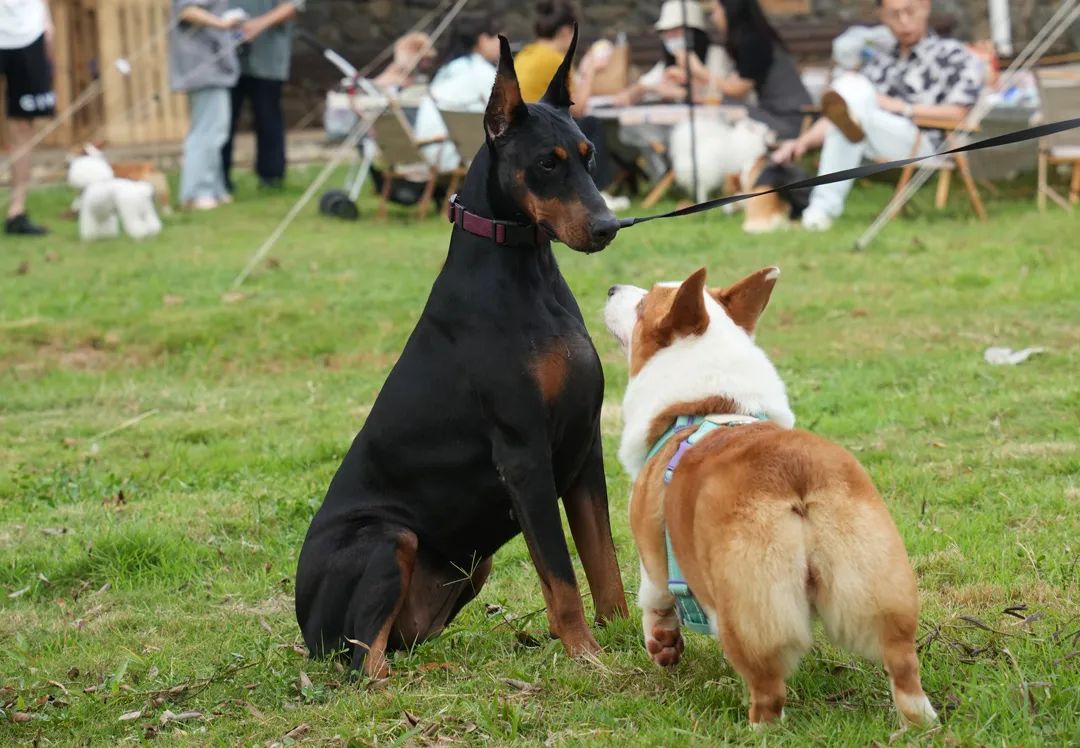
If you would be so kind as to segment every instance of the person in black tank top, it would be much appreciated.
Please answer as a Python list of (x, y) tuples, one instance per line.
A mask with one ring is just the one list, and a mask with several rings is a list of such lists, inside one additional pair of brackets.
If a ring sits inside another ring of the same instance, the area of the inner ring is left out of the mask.
[(722, 78), (716, 78), (702, 65), (692, 65), (693, 73), (698, 83), (720, 93), (725, 101), (746, 99), (752, 92), (756, 94), (757, 103), (748, 105), (749, 116), (768, 125), (782, 139), (797, 137), (801, 127), (804, 107), (812, 101), (801, 79), (793, 58), (763, 12), (757, 0), (715, 0), (711, 14), (712, 21), (725, 40), (724, 47), (734, 63), (734, 72)]

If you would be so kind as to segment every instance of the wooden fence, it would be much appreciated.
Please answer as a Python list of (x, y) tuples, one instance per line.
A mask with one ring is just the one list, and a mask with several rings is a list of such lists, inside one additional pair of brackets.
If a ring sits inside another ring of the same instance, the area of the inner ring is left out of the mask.
[[(50, 0), (50, 6), (56, 30), (53, 47), (53, 72), (57, 114), (62, 115), (90, 86), (100, 86), (100, 92), (45, 140), (46, 146), (67, 147), (90, 141), (104, 141), (109, 145), (132, 145), (176, 142), (185, 136), (188, 124), (186, 103), (183, 95), (173, 94), (168, 85), (168, 34), (171, 4), (169, 0)], [(126, 61), (131, 67), (125, 75), (123, 62), (117, 67), (116, 60)], [(0, 144), (6, 131), (6, 127), (0, 127)], [(44, 119), (37, 126), (46, 126)]]

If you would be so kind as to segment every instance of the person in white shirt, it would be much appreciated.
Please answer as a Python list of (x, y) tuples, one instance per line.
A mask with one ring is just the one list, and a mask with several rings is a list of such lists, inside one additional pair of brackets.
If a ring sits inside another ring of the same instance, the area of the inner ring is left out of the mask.
[[(417, 112), (414, 134), (420, 141), (447, 136), (447, 130), (439, 113), (440, 109), (458, 111), (481, 112), (485, 110), (496, 76), (496, 68), (500, 53), (497, 24), (494, 19), (486, 16), (463, 17), (454, 28), (444, 58), (446, 62), (438, 69), (429, 86), (429, 95), (422, 100)], [(461, 157), (451, 143), (428, 145), (424, 150), (425, 159), (445, 172), (461, 164)]]
[(6, 108), (12, 152), (18, 155), (11, 165), (12, 187), (5, 223), (5, 233), (11, 235), (44, 235), (48, 230), (31, 222), (26, 212), (26, 199), (30, 178), (30, 150), (27, 146), (33, 136), (33, 118), (53, 116), (55, 106), (55, 97), (52, 86), (50, 62), (53, 25), (46, 0), (0, 0), (0, 75), (6, 79)]

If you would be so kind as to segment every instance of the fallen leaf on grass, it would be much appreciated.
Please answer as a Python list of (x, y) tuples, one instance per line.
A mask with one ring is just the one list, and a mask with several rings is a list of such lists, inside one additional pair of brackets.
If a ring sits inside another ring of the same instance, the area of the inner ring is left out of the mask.
[(261, 721), (266, 719), (266, 715), (248, 701), (241, 701), (240, 704), (256, 719)]
[(230, 291), (222, 295), (222, 301), (227, 304), (230, 304), (238, 302), (246, 298), (246, 294), (238, 291)]
[(42, 528), (42, 533), (48, 536), (60, 536), (65, 534), (69, 531), (64, 527), (60, 527), (58, 528)]
[(65, 695), (69, 695), (68, 689), (62, 684), (54, 680), (48, 680), (47, 682), (48, 684), (60, 689)]
[(27, 261), (22, 261), (17, 267), (15, 274), (19, 276), (27, 275), (30, 270), (30, 263)]
[(412, 727), (416, 726), (421, 722), (420, 718), (406, 710), (401, 713), (405, 721)]
[(21, 712), (14, 712), (11, 716), (11, 721), (20, 723), (24, 722), (28, 722), (33, 718), (29, 713)]
[(130, 721), (138, 719), (144, 714), (142, 709), (134, 711), (127, 712), (118, 717), (119, 721)]
[(178, 721), (184, 721), (202, 718), (202, 713), (194, 710), (190, 710), (179, 713), (174, 713), (170, 710), (165, 710), (161, 715), (159, 721), (163, 726), (169, 722)]
[(73, 680), (78, 678), (80, 674), (80, 670), (76, 667), (71, 667), (67, 673), (68, 678)]
[(538, 692), (542, 689), (538, 685), (511, 678), (503, 678), (502, 682), (511, 687), (525, 693), (533, 693)]
[(165, 294), (162, 299), (163, 304), (166, 306), (173, 306), (181, 304), (184, 302), (184, 298), (182, 296), (171, 294)]
[(78, 439), (71, 437), (65, 437), (61, 442), (67, 447), (72, 447), (77, 446), (79, 442)]
[(259, 624), (268, 634), (273, 634), (273, 630), (269, 624), (267, 623), (265, 619), (259, 618)]
[(417, 669), (419, 672), (444, 671), (451, 671), (459, 669), (459, 666), (453, 663), (447, 662), (429, 662), (420, 665)]
[(10, 593), (9, 593), (8, 597), (12, 599), (20, 597), (31, 589), (31, 586), (27, 586), (23, 588)]
[(298, 682), (298, 690), (302, 691), (307, 688), (312, 688), (313, 684), (308, 675), (304, 671), (300, 671)]
[(292, 739), (294, 740), (302, 737), (311, 730), (310, 726), (306, 723), (302, 723), (284, 735), (284, 739)]

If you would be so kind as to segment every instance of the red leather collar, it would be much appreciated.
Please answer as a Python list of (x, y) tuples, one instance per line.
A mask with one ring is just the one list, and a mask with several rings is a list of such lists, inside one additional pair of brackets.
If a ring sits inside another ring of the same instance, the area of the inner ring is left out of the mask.
[(477, 236), (488, 239), (499, 245), (535, 245), (540, 242), (541, 230), (538, 225), (503, 221), (487, 218), (471, 212), (458, 203), (456, 192), (450, 199), (448, 207), (448, 220), (464, 230)]

